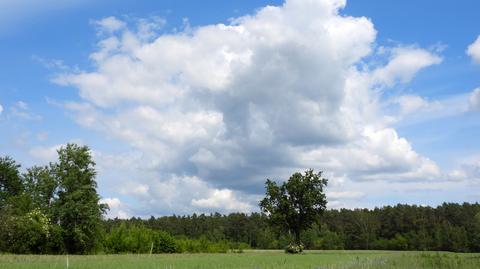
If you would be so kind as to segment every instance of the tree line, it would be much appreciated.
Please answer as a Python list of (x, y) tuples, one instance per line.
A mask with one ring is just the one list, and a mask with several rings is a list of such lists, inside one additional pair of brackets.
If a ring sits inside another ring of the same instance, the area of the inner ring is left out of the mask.
[[(352, 209), (326, 210), (318, 221), (300, 234), (300, 240), (307, 249), (390, 250), (421, 250), (467, 252), (480, 252), (480, 204), (476, 203), (445, 203), (436, 207), (405, 205), (401, 204), (372, 209)], [(282, 249), (295, 239), (295, 235), (286, 233), (269, 225), (268, 216), (262, 213), (234, 213), (226, 215), (216, 214), (202, 215), (152, 217), (148, 219), (132, 218), (128, 220), (113, 219), (105, 221), (105, 227), (107, 231), (122, 225), (142, 226), (153, 230), (164, 231), (176, 238), (200, 239), (212, 242), (220, 242), (224, 241), (243, 245), (245, 247), (260, 249)]]
[(326, 210), (326, 198), (323, 191), (328, 181), (309, 169), (304, 174), (296, 173), (280, 186), (268, 179), (266, 183), (266, 196), (260, 203), (261, 213), (201, 214), (125, 219), (104, 219), (108, 206), (101, 203), (97, 190), (95, 164), (88, 147), (69, 144), (58, 150), (58, 161), (45, 166), (34, 166), (20, 173), (20, 164), (8, 157), (0, 158), (0, 252), (9, 253), (59, 254), (128, 253), (218, 252), (237, 251), (248, 248), (261, 249), (282, 249), (293, 242), (299, 246), (309, 249), (370, 249), (393, 250), (424, 250), (470, 252), (480, 252), (480, 203), (445, 203), (436, 207), (409, 205), (401, 204), (372, 209), (352, 209)]

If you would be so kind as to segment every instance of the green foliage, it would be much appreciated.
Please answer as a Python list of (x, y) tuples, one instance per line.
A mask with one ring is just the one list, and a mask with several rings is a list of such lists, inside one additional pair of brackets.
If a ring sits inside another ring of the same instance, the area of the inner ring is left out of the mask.
[(96, 172), (94, 168), (95, 164), (91, 156), (89, 148), (85, 146), (78, 146), (74, 144), (70, 144), (58, 150), (59, 162), (52, 165), (52, 171), (58, 182), (58, 198), (55, 204), (55, 214), (63, 230), (64, 245), (68, 253), (84, 254), (94, 252), (99, 246), (101, 235), (101, 225), (102, 215), (107, 209), (106, 205), (99, 203), (100, 198), (96, 191), (97, 184), (95, 180)]
[(220, 240), (222, 241), (214, 242), (209, 240), (204, 236), (202, 236), (198, 239), (189, 239), (185, 238), (177, 239), (177, 242), (179, 246), (179, 252), (196, 253), (227, 253), (230, 248), (228, 241)]
[(11, 215), (2, 219), (0, 226), (2, 227), (2, 232), (0, 232), (1, 250), (2, 248), (5, 252), (16, 253), (32, 253), (36, 254), (45, 253), (49, 253), (53, 250), (57, 250), (62, 247), (57, 245), (55, 237), (57, 236), (55, 228), (51, 223), (47, 216), (37, 209), (36, 209), (24, 215), (20, 216)]
[(26, 192), (29, 196), (33, 207), (41, 209), (43, 213), (44, 211), (49, 217), (53, 217), (52, 205), (55, 200), (56, 191), (58, 187), (58, 182), (52, 173), (52, 170), (47, 166), (41, 167), (35, 166), (26, 170), (28, 171), (23, 175), (23, 184)]
[(106, 253), (171, 253), (178, 252), (179, 248), (174, 238), (167, 233), (162, 231), (157, 231), (147, 228), (142, 225), (135, 225), (137, 224), (128, 225), (125, 223), (121, 223), (118, 227), (114, 227), (106, 234), (104, 242), (104, 249)]
[(470, 236), (471, 238), (469, 250), (477, 252), (480, 252), (480, 212), (475, 214), (473, 222), (471, 226)]
[(179, 248), (176, 241), (172, 236), (167, 233), (163, 231), (152, 231), (154, 232), (153, 241), (153, 253), (172, 253), (179, 252)]
[(345, 248), (344, 243), (345, 239), (340, 235), (337, 233), (330, 230), (327, 225), (322, 225), (320, 230), (319, 233), (318, 238), (315, 242), (313, 249), (335, 250), (340, 250)]
[(8, 204), (10, 199), (22, 193), (23, 187), (19, 171), (20, 165), (16, 163), (13, 159), (7, 156), (8, 157), (0, 157), (0, 210), (4, 208)]
[(303, 244), (301, 243), (290, 243), (290, 244), (286, 246), (285, 251), (286, 253), (297, 254), (303, 252), (304, 248), (305, 248)]
[(249, 249), (250, 249), (250, 246), (248, 244), (241, 242), (240, 243), (236, 242), (235, 243), (231, 243), (229, 244), (229, 248), (230, 252), (235, 253), (244, 253), (244, 250)]
[(390, 239), (379, 239), (374, 242), (373, 247), (374, 249), (389, 250), (409, 250), (409, 241), (403, 236), (399, 234), (397, 234), (394, 238)]
[(268, 215), (271, 224), (284, 231), (294, 235), (294, 245), (300, 245), (300, 236), (301, 232), (311, 227), (318, 219), (321, 214), (325, 211), (327, 202), (324, 190), (328, 180), (321, 177), (322, 172), (314, 173), (313, 170), (307, 170), (304, 174), (296, 173), (291, 176), (288, 181), (279, 186), (273, 181), (267, 179), (266, 184), (266, 196), (260, 203), (261, 210)]
[[(388, 206), (371, 210), (363, 209), (350, 210), (346, 209), (325, 211), (319, 223), (302, 232), (301, 239), (307, 249), (366, 249), (368, 244), (368, 249), (397, 250), (421, 250), (476, 251), (480, 248), (480, 204), (447, 204), (441, 205), (436, 208), (402, 205)], [(235, 213), (223, 216), (217, 213), (212, 215), (167, 216), (145, 220), (136, 219), (126, 220), (110, 220), (106, 222), (107, 227), (119, 222), (136, 223), (143, 223), (148, 227), (155, 230), (164, 230), (177, 238), (198, 240), (202, 235), (212, 242), (223, 240), (235, 243), (244, 242), (252, 248), (265, 249), (282, 249), (294, 240), (293, 234), (276, 230), (269, 226), (268, 218), (265, 214), (252, 213), (251, 215)], [(200, 249), (191, 246), (190, 249)]]
[(102, 214), (106, 211), (106, 205), (98, 205), (99, 197), (96, 191), (94, 163), (91, 157), (88, 147), (81, 147), (74, 144), (69, 144), (59, 150), (59, 162), (43, 167), (35, 166), (26, 170), (25, 174), (20, 174), (19, 170), (20, 166), (15, 161), (8, 157), (0, 158), (0, 251), (16, 253), (61, 253), (65, 251), (71, 253), (92, 253), (98, 249), (101, 243)]
[(39, 210), (34, 207), (29, 195), (25, 191), (25, 185), (22, 177), (19, 171), (20, 166), (12, 159), (8, 157), (0, 158), (0, 251), (15, 253), (45, 253), (47, 250), (44, 243), (48, 241), (50, 225), (48, 217)]

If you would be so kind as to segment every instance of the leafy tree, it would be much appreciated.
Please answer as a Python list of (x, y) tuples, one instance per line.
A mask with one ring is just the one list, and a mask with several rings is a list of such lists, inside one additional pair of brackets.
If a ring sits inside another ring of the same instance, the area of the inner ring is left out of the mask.
[(23, 187), (21, 178), (19, 170), (20, 166), (16, 161), (11, 158), (7, 156), (8, 157), (0, 157), (0, 210), (7, 204), (9, 199), (18, 195), (22, 193)]
[(355, 237), (359, 240), (362, 246), (362, 249), (370, 249), (370, 245), (375, 238), (376, 232), (378, 229), (378, 222), (375, 216), (366, 209), (362, 210), (358, 209), (353, 211), (352, 219), (352, 223), (356, 226), (356, 232), (354, 233)]
[(478, 213), (474, 216), (473, 229), (473, 233), (471, 237), (471, 250), (478, 252), (480, 252), (480, 213)]
[(52, 171), (59, 185), (58, 194), (58, 199), (55, 205), (55, 215), (63, 231), (63, 239), (66, 250), (70, 253), (84, 254), (93, 252), (99, 246), (101, 235), (101, 226), (102, 216), (108, 208), (106, 204), (99, 204), (100, 198), (96, 190), (97, 185), (95, 180), (96, 172), (94, 168), (95, 164), (87, 146), (79, 146), (75, 144), (69, 144), (58, 150), (59, 162), (52, 165)]
[(300, 238), (301, 232), (311, 227), (318, 220), (320, 215), (325, 211), (327, 202), (324, 190), (327, 184), (327, 179), (322, 178), (322, 172), (316, 173), (311, 169), (301, 173), (294, 173), (289, 179), (280, 186), (275, 182), (267, 179), (266, 184), (266, 196), (260, 203), (261, 210), (268, 215), (271, 224), (294, 236), (294, 245), (301, 246)]
[(319, 249), (326, 249), (335, 250), (344, 249), (344, 241), (343, 237), (335, 232), (330, 231), (328, 228), (324, 228), (326, 229), (322, 229), (321, 234), (320, 240), (317, 243), (315, 247)]
[(27, 169), (27, 173), (23, 174), (23, 180), (26, 194), (30, 197), (33, 207), (41, 210), (51, 218), (52, 216), (52, 205), (55, 200), (55, 194), (57, 190), (58, 186), (58, 182), (52, 173), (52, 170), (47, 166), (42, 167), (38, 166)]

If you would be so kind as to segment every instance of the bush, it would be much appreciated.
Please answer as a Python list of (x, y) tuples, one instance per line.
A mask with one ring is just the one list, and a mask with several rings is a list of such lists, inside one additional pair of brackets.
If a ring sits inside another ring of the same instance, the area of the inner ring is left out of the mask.
[(294, 254), (303, 252), (304, 248), (304, 245), (301, 243), (297, 244), (295, 243), (291, 243), (285, 248), (285, 252), (288, 253)]
[(63, 251), (62, 242), (58, 240), (58, 226), (51, 225), (49, 219), (40, 210), (36, 209), (22, 216), (17, 216), (5, 214), (0, 220), (0, 249), (5, 252), (20, 254), (42, 254), (49, 253), (52, 251)]
[(222, 240), (222, 241), (211, 243), (208, 245), (206, 253), (227, 253), (229, 249), (229, 246), (228, 241), (226, 241)]
[(239, 243), (237, 242), (233, 243), (230, 243), (229, 246), (231, 252), (234, 253), (243, 253), (244, 251), (244, 249), (250, 249), (250, 245), (247, 244), (242, 242)]
[(394, 238), (390, 239), (379, 239), (375, 241), (372, 245), (372, 249), (389, 250), (407, 250), (409, 249), (408, 240), (403, 236), (399, 234), (397, 234)]
[(167, 233), (162, 231), (157, 231), (147, 228), (142, 225), (132, 225), (128, 226), (124, 223), (123, 223), (117, 227), (112, 228), (110, 232), (106, 234), (104, 242), (104, 248), (106, 253), (151, 253), (170, 253), (179, 252), (179, 248), (174, 238)]
[(202, 236), (198, 239), (187, 239), (185, 238), (181, 239), (177, 239), (178, 249), (179, 247), (179, 252), (196, 253), (227, 253), (230, 248), (230, 245), (228, 241), (223, 240), (216, 242), (209, 241), (205, 236)]
[(154, 231), (153, 249), (153, 253), (172, 253), (179, 252), (179, 248), (174, 238), (167, 233), (162, 231), (156, 231), (155, 233)]
[(314, 248), (317, 249), (335, 250), (339, 250), (344, 249), (344, 238), (340, 235), (327, 229), (323, 231), (322, 231), (319, 239), (315, 241)]

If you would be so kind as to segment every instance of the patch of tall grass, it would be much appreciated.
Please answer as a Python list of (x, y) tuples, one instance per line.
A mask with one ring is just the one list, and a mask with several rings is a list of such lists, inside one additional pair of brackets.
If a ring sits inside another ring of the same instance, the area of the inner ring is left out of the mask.
[[(420, 252), (360, 251), (307, 251), (303, 254), (286, 254), (281, 251), (257, 251), (247, 250), (243, 253), (195, 254), (130, 254), (75, 256), (69, 256), (69, 269), (172, 269), (381, 269), (476, 269), (480, 268), (480, 254), (464, 254)], [(34, 269), (66, 268), (66, 256), (54, 255), (0, 255), (0, 269)]]

